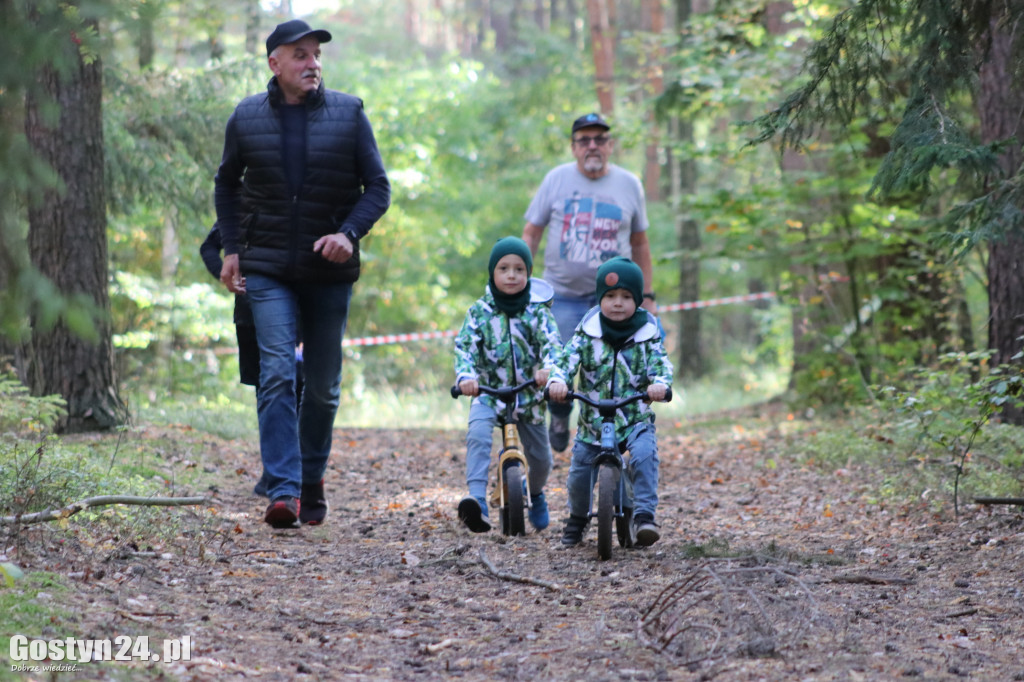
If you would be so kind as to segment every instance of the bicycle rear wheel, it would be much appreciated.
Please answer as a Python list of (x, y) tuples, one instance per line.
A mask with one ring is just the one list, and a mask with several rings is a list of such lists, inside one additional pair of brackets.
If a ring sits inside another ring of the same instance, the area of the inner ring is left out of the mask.
[(523, 471), (521, 465), (513, 464), (504, 469), (505, 495), (505, 506), (501, 511), (503, 533), (507, 535), (526, 535), (524, 514), (525, 510), (522, 475)]
[(600, 559), (605, 560), (610, 558), (612, 550), (612, 536), (614, 520), (614, 498), (617, 485), (616, 477), (617, 471), (611, 466), (603, 465), (599, 468), (598, 479), (598, 554)]
[(622, 515), (615, 518), (616, 532), (618, 539), (619, 545), (624, 548), (632, 548), (634, 543), (632, 536), (632, 508), (624, 508)]

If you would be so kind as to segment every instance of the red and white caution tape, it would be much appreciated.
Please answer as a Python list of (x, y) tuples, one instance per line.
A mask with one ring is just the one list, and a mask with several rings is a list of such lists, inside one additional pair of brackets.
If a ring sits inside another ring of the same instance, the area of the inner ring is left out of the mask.
[(759, 300), (771, 299), (775, 297), (775, 292), (761, 292), (757, 293), (698, 301), (666, 305), (659, 307), (659, 313), (706, 308), (723, 305)]
[[(342, 348), (355, 347), (363, 347), (448, 338), (453, 338), (458, 334), (458, 330), (383, 335), (350, 339), (343, 339)], [(693, 302), (671, 304), (659, 307), (659, 312), (664, 313), (684, 310), (699, 309), (752, 301), (770, 299), (775, 297), (774, 292), (762, 292)]]
[(342, 347), (382, 345), (424, 340), (428, 340), (454, 337), (458, 334), (458, 330), (443, 331), (418, 333), (409, 333), (366, 337), (351, 339), (343, 339)]

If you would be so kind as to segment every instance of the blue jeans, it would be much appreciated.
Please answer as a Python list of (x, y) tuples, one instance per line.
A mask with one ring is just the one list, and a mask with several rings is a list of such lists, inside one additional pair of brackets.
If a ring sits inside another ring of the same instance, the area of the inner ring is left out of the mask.
[[(268, 495), (271, 500), (281, 497), (300, 497), (301, 484), (314, 484), (322, 481), (331, 448), (334, 422), (339, 404), (342, 363), (342, 343), (352, 292), (352, 283), (330, 283), (283, 282), (263, 275), (248, 274), (246, 278), (248, 294), (253, 313), (260, 352), (260, 389), (257, 395), (257, 404), (261, 454), (268, 479)], [(296, 344), (300, 323), (303, 343), (304, 386), (298, 409), (296, 402)]]
[[(627, 500), (622, 504), (626, 507), (632, 507), (634, 516), (641, 513), (655, 514), (658, 502), (659, 463), (655, 425), (643, 423), (636, 426), (626, 440), (626, 446), (630, 453), (629, 465), (626, 469), (627, 480), (626, 485)], [(591, 500), (595, 481), (592, 477), (592, 463), (600, 452), (600, 446), (578, 441), (574, 442), (567, 484), (569, 513), (574, 516), (587, 517), (591, 510)]]
[[(556, 294), (553, 299), (551, 308), (563, 345), (572, 337), (575, 329), (589, 310), (597, 304), (596, 294), (584, 298), (567, 297)], [(572, 411), (573, 406), (572, 402), (559, 403), (552, 401), (549, 405), (549, 409), (553, 417), (568, 418)]]
[[(470, 409), (469, 422), (466, 438), (467, 451), (466, 464), (466, 478), (469, 494), (478, 498), (486, 499), (489, 466), (491, 458), (494, 428), (501, 425), (493, 409), (475, 399)], [(519, 423), (517, 427), (522, 448), (528, 464), (528, 473), (529, 485), (532, 495), (540, 494), (545, 486), (552, 467), (552, 458), (549, 445), (547, 431), (544, 424), (529, 424)]]

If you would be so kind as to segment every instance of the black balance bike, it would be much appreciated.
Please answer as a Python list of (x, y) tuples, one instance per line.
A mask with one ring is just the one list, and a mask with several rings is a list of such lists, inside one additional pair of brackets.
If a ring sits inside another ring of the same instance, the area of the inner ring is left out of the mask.
[[(506, 535), (526, 535), (525, 516), (526, 511), (531, 505), (528, 478), (528, 464), (520, 443), (515, 412), (515, 395), (524, 389), (536, 385), (533, 379), (516, 386), (495, 388), (478, 384), (479, 392), (494, 396), (505, 404), (503, 431), (503, 443), (498, 462), (498, 479), (496, 492), (501, 521), (502, 533)], [(458, 385), (451, 387), (451, 394), (454, 399), (463, 395)]]
[[(632, 508), (627, 506), (631, 499), (631, 492), (627, 495), (625, 470), (628, 465), (629, 453), (621, 454), (615, 436), (615, 416), (617, 411), (623, 407), (648, 397), (646, 393), (638, 393), (619, 398), (594, 400), (583, 394), (569, 390), (566, 400), (578, 400), (596, 408), (602, 419), (600, 452), (592, 463), (590, 488), (591, 498), (588, 504), (588, 518), (597, 518), (598, 541), (598, 555), (601, 560), (610, 559), (612, 551), (612, 528), (614, 524), (618, 543), (622, 548), (633, 547), (632, 524)], [(669, 387), (662, 402), (671, 402), (672, 391)], [(597, 511), (593, 504), (595, 483), (597, 487)], [(549, 398), (547, 388), (544, 397)]]

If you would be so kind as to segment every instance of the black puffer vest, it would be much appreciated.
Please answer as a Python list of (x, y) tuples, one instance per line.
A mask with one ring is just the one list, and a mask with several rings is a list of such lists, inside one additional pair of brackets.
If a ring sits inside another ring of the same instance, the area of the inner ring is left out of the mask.
[(358, 242), (352, 259), (342, 264), (332, 263), (313, 251), (313, 244), (322, 236), (337, 232), (361, 195), (362, 187), (356, 156), (357, 119), (363, 103), (359, 98), (321, 87), (307, 97), (307, 148), (305, 174), (299, 195), (291, 196), (284, 166), (281, 126), (277, 108), (282, 98), (276, 79), (271, 79), (267, 93), (244, 98), (235, 111), (239, 155), (246, 168), (242, 189), (239, 255), (242, 274), (259, 273), (283, 280), (328, 283), (357, 281), (360, 271)]

